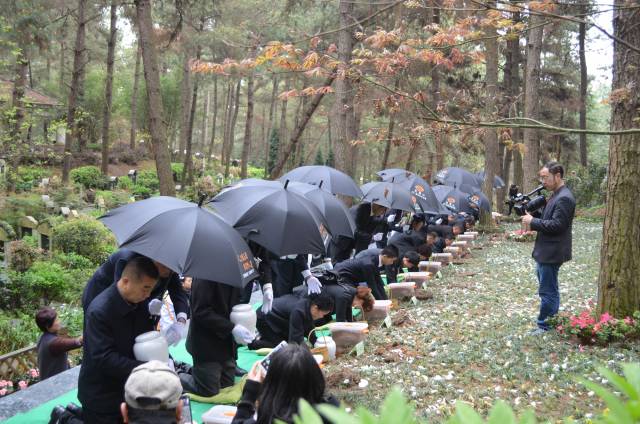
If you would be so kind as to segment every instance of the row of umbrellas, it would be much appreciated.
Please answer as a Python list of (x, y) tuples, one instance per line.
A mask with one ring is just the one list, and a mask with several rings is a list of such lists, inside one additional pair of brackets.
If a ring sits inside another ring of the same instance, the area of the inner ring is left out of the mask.
[[(304, 166), (290, 171), (278, 181), (247, 179), (225, 189), (205, 205), (163, 196), (147, 199), (117, 208), (100, 218), (105, 225), (113, 231), (120, 247), (130, 249), (164, 264), (176, 272), (198, 278), (212, 279), (233, 286), (242, 287), (257, 276), (252, 255), (247, 242), (252, 241), (279, 256), (291, 254), (324, 253), (326, 235), (353, 237), (355, 224), (346, 206), (334, 194), (356, 197), (393, 209), (440, 214), (450, 213), (449, 210), (464, 210), (465, 201), (473, 200), (482, 207), (491, 208), (488, 199), (480, 197), (479, 184), (466, 178), (454, 181), (453, 186), (439, 185), (432, 187), (419, 176), (404, 170), (384, 170), (379, 173), (383, 181), (367, 183), (360, 187), (346, 174), (327, 166)], [(441, 175), (446, 183), (453, 173), (448, 172)]]

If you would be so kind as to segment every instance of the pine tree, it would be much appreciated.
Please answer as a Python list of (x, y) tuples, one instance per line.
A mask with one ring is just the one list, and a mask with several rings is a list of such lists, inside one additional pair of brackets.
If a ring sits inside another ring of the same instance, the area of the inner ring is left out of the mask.
[(268, 174), (270, 174), (278, 161), (279, 147), (280, 142), (279, 138), (278, 129), (273, 127), (270, 137), (269, 144), (268, 169)]
[(316, 155), (314, 163), (314, 165), (324, 165), (325, 163), (321, 149), (318, 149)]
[(334, 167), (335, 165), (335, 161), (333, 149), (330, 149), (327, 157), (326, 164), (327, 166)]

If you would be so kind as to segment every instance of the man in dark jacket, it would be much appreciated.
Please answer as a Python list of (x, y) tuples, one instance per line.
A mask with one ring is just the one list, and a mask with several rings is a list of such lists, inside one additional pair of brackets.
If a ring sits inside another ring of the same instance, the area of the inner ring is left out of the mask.
[(403, 267), (402, 259), (407, 251), (415, 251), (417, 247), (425, 243), (426, 239), (425, 235), (421, 230), (424, 225), (424, 218), (420, 215), (415, 215), (410, 225), (409, 229), (401, 233), (396, 233), (389, 239), (388, 244), (397, 248), (398, 252), (398, 260), (393, 264), (385, 267), (385, 270), (387, 278), (387, 283), (395, 283), (397, 280), (397, 276), (399, 268)]
[(355, 242), (355, 252), (356, 254), (363, 250), (366, 250), (371, 242), (374, 234), (381, 232), (383, 233), (387, 231), (387, 221), (385, 217), (386, 208), (379, 205), (367, 202), (363, 202), (351, 208), (350, 211), (357, 227), (354, 234)]
[[(151, 303), (151, 310), (155, 309), (159, 316), (164, 293), (168, 290), (176, 315), (176, 321), (167, 332), (165, 336), (170, 344), (176, 344), (185, 332), (189, 309), (188, 297), (177, 274), (159, 262), (153, 261), (159, 273), (158, 283), (153, 290), (149, 299)], [(109, 257), (92, 276), (85, 286), (82, 297), (82, 305), (85, 313), (94, 298), (107, 288), (119, 280), (123, 270), (128, 261), (141, 255), (127, 249), (121, 249)]]
[(303, 343), (305, 338), (314, 327), (314, 322), (323, 318), (334, 310), (334, 299), (327, 294), (322, 293), (305, 297), (301, 297), (291, 294), (274, 299), (272, 310), (267, 315), (258, 310), (257, 319), (257, 327), (261, 337), (250, 345), (251, 350), (265, 347), (274, 347), (282, 341), (286, 341), (290, 343)]
[(147, 309), (146, 302), (157, 282), (158, 272), (152, 261), (144, 257), (138, 257), (128, 261), (117, 283), (111, 285), (94, 299), (87, 310), (83, 335), (84, 354), (78, 381), (78, 398), (82, 404), (84, 422), (95, 424), (120, 422), (120, 405), (124, 398), (124, 385), (131, 371), (142, 362), (135, 359), (133, 348), (137, 335), (153, 330), (154, 322)]
[(558, 282), (558, 272), (561, 264), (571, 259), (572, 249), (572, 225), (576, 204), (574, 196), (563, 181), (564, 168), (556, 162), (549, 162), (539, 171), (540, 179), (546, 190), (551, 191), (552, 194), (543, 210), (541, 218), (535, 218), (527, 212), (522, 218), (522, 222), (533, 230), (538, 231), (532, 255), (537, 264), (537, 275), (539, 283), (539, 295), (541, 299), (540, 311), (537, 320), (538, 328), (532, 333), (539, 334), (549, 329), (546, 319), (558, 313), (560, 301)]
[(380, 272), (384, 267), (392, 264), (397, 260), (398, 256), (397, 248), (393, 246), (387, 246), (383, 249), (376, 249), (374, 248), (361, 252), (353, 258), (342, 262), (336, 265), (334, 269), (340, 276), (342, 281), (356, 287), (361, 283), (366, 283), (371, 290), (374, 297), (378, 300), (386, 300), (387, 298)]
[(241, 325), (233, 324), (230, 320), (230, 314), (233, 307), (238, 304), (241, 294), (241, 289), (208, 280), (194, 279), (192, 285), (192, 313), (186, 345), (187, 350), (193, 357), (193, 366), (190, 374), (184, 373), (179, 374), (184, 390), (193, 393), (207, 397), (215, 395), (223, 388), (233, 385), (236, 367), (237, 348), (236, 343), (247, 344), (253, 340), (254, 336), (253, 332)]

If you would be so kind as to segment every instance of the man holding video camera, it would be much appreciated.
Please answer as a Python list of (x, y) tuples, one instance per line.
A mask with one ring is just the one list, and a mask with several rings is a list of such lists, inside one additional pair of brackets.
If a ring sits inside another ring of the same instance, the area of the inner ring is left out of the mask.
[(543, 333), (549, 329), (546, 319), (558, 313), (560, 301), (558, 283), (558, 272), (561, 264), (571, 259), (572, 249), (572, 225), (576, 204), (575, 198), (569, 188), (565, 186), (563, 178), (564, 172), (563, 166), (556, 162), (548, 162), (539, 172), (541, 182), (546, 190), (552, 193), (543, 210), (540, 218), (536, 218), (527, 211), (521, 221), (532, 230), (538, 231), (532, 255), (537, 264), (536, 272), (539, 283), (539, 294), (541, 301), (540, 310), (537, 320), (538, 328), (531, 333), (535, 335)]

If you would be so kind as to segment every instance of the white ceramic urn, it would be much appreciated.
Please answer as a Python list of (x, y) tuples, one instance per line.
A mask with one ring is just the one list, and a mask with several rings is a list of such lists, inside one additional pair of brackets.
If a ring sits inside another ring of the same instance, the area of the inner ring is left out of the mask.
[(255, 334), (256, 330), (256, 325), (257, 317), (255, 312), (250, 304), (238, 304), (233, 307), (230, 316), (230, 320), (232, 323), (241, 325), (249, 330)]
[(314, 348), (319, 348), (326, 347), (328, 351), (330, 361), (336, 359), (336, 344), (331, 336), (319, 336), (314, 344)]
[(159, 331), (151, 331), (142, 334), (136, 337), (133, 349), (135, 358), (140, 361), (145, 361), (157, 360), (167, 364), (169, 358), (168, 345), (166, 339), (161, 335)]

